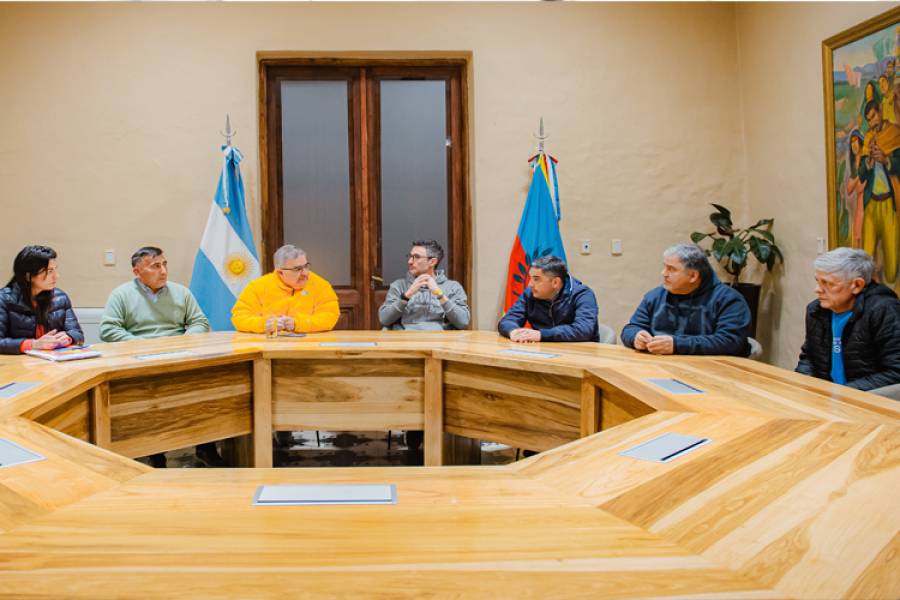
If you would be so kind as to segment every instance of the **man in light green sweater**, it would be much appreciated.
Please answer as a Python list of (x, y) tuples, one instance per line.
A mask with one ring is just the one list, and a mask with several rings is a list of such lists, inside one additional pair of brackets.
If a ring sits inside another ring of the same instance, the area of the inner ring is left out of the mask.
[(131, 256), (135, 279), (114, 289), (109, 297), (105, 307), (100, 327), (100, 338), (105, 342), (110, 342), (207, 332), (210, 330), (209, 324), (193, 295), (187, 287), (167, 280), (167, 262), (161, 250), (154, 247), (144, 247)]
[[(167, 261), (161, 248), (149, 246), (138, 249), (132, 256), (131, 261), (135, 279), (114, 289), (107, 300), (100, 326), (100, 338), (105, 342), (111, 342), (208, 332), (210, 328), (208, 321), (190, 290), (184, 286), (168, 281)], [(197, 458), (210, 466), (222, 466), (223, 462), (216, 449), (215, 442), (197, 445)], [(159, 469), (166, 466), (165, 453), (160, 453), (150, 457), (151, 464)]]

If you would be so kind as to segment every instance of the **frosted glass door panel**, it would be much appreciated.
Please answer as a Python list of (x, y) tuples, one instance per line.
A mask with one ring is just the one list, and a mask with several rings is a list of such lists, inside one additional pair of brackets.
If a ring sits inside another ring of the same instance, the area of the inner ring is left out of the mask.
[(351, 285), (351, 213), (348, 126), (348, 83), (344, 81), (283, 81), (281, 85), (282, 117), (282, 168), (284, 241), (306, 250), (314, 271), (336, 285)]
[[(380, 148), (381, 172), (381, 238), (383, 277), (387, 283), (404, 276), (407, 269), (405, 257), (412, 239), (436, 239), (447, 252), (447, 206), (446, 85), (444, 81), (381, 81), (380, 86), (381, 143)], [(448, 263), (446, 255), (439, 268), (444, 269)]]

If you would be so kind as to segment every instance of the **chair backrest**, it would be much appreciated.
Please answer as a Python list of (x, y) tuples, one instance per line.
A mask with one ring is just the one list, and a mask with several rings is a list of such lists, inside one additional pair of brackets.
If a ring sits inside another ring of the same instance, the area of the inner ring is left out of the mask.
[(610, 327), (602, 323), (598, 323), (599, 335), (599, 343), (612, 344), (617, 344), (617, 336), (615, 331)]

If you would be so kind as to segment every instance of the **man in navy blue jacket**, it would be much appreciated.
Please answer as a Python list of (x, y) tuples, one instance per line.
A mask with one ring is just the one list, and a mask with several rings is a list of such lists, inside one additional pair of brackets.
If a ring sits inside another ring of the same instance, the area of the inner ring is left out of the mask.
[[(597, 300), (591, 289), (569, 275), (566, 264), (560, 257), (545, 256), (533, 261), (529, 271), (529, 285), (498, 324), (499, 333), (515, 342), (570, 342), (599, 341)], [(532, 328), (523, 327), (527, 321)]]
[(739, 292), (719, 281), (711, 267), (704, 251), (695, 244), (678, 244), (664, 251), (663, 285), (648, 292), (622, 332), (621, 339), (626, 346), (656, 354), (731, 355), (747, 357), (751, 353), (748, 339), (751, 317), (748, 305)]

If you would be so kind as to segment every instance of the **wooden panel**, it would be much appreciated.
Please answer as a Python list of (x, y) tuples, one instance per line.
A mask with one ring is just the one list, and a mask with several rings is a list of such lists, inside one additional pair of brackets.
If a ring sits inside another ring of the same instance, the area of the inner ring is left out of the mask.
[(354, 330), (361, 329), (360, 317), (362, 313), (361, 308), (362, 298), (367, 294), (361, 294), (358, 290), (338, 287), (335, 291), (339, 301), (340, 317), (333, 330)]
[(91, 441), (91, 402), (90, 395), (86, 392), (75, 396), (32, 418), (36, 422), (76, 438), (86, 441)]
[(425, 360), (424, 420), (424, 464), (428, 466), (436, 466), (443, 463), (444, 442), (443, 393), (443, 360), (430, 358)]
[(266, 359), (255, 359), (253, 367), (253, 458), (254, 466), (264, 468), (271, 467), (273, 463), (272, 432), (273, 428), (272, 421), (272, 370), (271, 361)]
[(369, 359), (350, 359), (344, 360), (313, 359), (300, 361), (273, 360), (273, 427), (277, 430), (302, 430), (321, 429), (352, 430), (423, 429), (424, 361), (420, 359), (379, 360)]
[(215, 440), (251, 433), (251, 367), (249, 362), (204, 369), (114, 381), (110, 386), (111, 449), (127, 456), (141, 456)]
[(600, 411), (600, 430), (606, 430), (645, 415), (653, 413), (655, 409), (631, 395), (613, 386), (604, 383), (596, 385), (600, 391), (601, 406)]
[(442, 463), (445, 465), (478, 465), (481, 461), (481, 440), (444, 432), (442, 435)]
[(445, 432), (504, 443), (541, 452), (578, 438), (580, 434), (581, 381), (577, 378), (469, 364), (447, 362), (444, 371)]
[(595, 385), (588, 381), (582, 381), (581, 386), (581, 410), (580, 433), (582, 437), (588, 436), (600, 430), (601, 401), (600, 399), (601, 395), (600, 391)]
[[(252, 434), (230, 438), (223, 441), (222, 448), (222, 456), (226, 464), (230, 466), (244, 468), (249, 468), (263, 465), (256, 465), (255, 460), (253, 438)], [(271, 434), (269, 438), (271, 441)], [(271, 467), (271, 464), (267, 466)]]
[(109, 448), (111, 444), (111, 426), (109, 405), (110, 393), (109, 383), (103, 383), (91, 390), (91, 417), (92, 423), (91, 432), (93, 443), (102, 448)]

